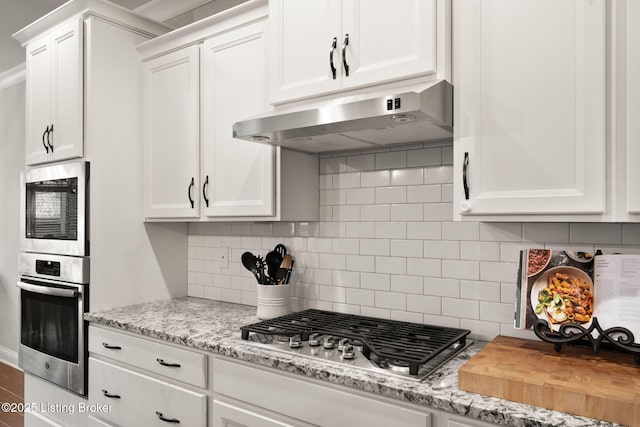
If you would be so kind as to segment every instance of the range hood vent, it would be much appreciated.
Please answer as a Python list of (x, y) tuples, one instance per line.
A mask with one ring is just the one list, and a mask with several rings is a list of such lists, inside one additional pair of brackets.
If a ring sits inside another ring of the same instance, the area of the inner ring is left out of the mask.
[(238, 122), (233, 125), (233, 137), (249, 141), (272, 144), (299, 151), (313, 153), (354, 149), (372, 148), (396, 144), (440, 140), (453, 137), (453, 88), (449, 82), (442, 80), (435, 83), (423, 90), (329, 105), (302, 111), (275, 113)]

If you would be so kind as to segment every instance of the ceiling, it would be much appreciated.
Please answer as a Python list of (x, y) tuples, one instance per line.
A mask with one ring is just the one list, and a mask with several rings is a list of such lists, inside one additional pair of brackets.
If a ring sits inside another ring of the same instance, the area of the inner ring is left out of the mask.
[[(17, 31), (66, 2), (68, 0), (0, 0), (0, 75), (4, 72), (16, 66), (25, 61), (25, 51), (16, 40), (10, 37)], [(110, 0), (114, 3), (117, 3), (130, 9), (134, 9), (150, 0)]]

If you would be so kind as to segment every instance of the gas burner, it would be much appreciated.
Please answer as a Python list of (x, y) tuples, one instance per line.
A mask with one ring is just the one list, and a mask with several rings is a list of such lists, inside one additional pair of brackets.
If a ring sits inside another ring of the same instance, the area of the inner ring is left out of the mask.
[(292, 352), (299, 356), (320, 359), (333, 363), (347, 364), (354, 367), (415, 380), (421, 380), (434, 371), (473, 342), (466, 339), (470, 331), (461, 329), (419, 324), (323, 311), (311, 309), (295, 313), (241, 327), (242, 339), (254, 344), (281, 351)]

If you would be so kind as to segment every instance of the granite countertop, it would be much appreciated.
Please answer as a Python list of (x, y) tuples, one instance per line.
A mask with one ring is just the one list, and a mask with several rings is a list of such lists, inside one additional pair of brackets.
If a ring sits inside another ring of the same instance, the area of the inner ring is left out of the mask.
[(502, 425), (547, 427), (556, 426), (615, 426), (610, 423), (462, 391), (457, 388), (457, 369), (479, 351), (485, 343), (476, 342), (458, 355), (439, 370), (420, 382), (373, 373), (341, 365), (295, 356), (291, 354), (254, 346), (240, 339), (240, 327), (258, 321), (255, 307), (190, 297), (184, 297), (93, 312), (85, 314), (85, 319), (94, 323), (182, 345), (244, 361), (348, 387), (407, 402)]

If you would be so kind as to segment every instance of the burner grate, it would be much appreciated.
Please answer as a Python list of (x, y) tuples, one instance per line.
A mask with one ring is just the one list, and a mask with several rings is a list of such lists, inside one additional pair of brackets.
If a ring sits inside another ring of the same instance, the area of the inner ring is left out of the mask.
[(464, 346), (469, 330), (420, 324), (325, 311), (314, 309), (310, 309), (241, 327), (241, 338), (248, 341), (250, 333), (287, 336), (299, 336), (302, 341), (308, 340), (309, 335), (316, 333), (360, 340), (363, 344), (363, 355), (368, 358), (373, 354), (378, 358), (407, 363), (411, 375), (417, 375), (421, 364), (422, 365), (457, 343)]

